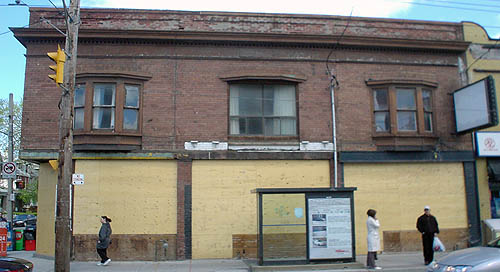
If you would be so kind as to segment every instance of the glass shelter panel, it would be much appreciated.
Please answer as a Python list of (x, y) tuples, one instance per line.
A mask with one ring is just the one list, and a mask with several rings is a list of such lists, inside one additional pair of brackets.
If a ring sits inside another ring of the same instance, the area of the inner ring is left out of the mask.
[(262, 229), (263, 261), (303, 261), (307, 260), (307, 232), (305, 202), (305, 194), (301, 193), (294, 194), (262, 194)]

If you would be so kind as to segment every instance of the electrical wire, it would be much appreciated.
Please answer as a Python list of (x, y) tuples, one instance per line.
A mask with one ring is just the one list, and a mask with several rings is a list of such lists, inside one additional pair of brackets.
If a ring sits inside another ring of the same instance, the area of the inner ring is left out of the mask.
[(437, 2), (442, 3), (456, 4), (461, 5), (471, 6), (484, 7), (500, 8), (500, 6), (498, 5), (491, 5), (476, 3), (469, 3), (453, 1), (445, 0), (421, 0), (419, 1), (423, 1), (435, 3)]
[[(25, 28), (30, 26), (38, 24), (44, 21), (40, 19), (41, 20), (33, 23), (31, 23), (20, 28)], [(13, 31), (11, 30), (10, 30), (0, 33), (0, 36), (7, 34)]]
[(469, 72), (468, 71), (474, 64), (480, 60), (491, 51), (491, 49), (497, 46), (500, 40), (500, 39), (497, 39), (494, 45), (490, 47), (489, 47), (487, 51), (477, 58), (469, 65), (468, 66), (465, 70), (465, 72)]
[[(54, 8), (58, 9), (58, 8), (51, 0), (47, 0), (53, 5)], [(64, 1), (65, 0), (63, 0), (63, 1)]]
[(349, 25), (352, 18), (353, 9), (352, 8), (346, 24), (339, 38), (330, 51), (328, 55), (325, 64), (326, 62), (326, 66), (328, 74), (331, 78), (332, 83), (338, 86), (339, 84), (337, 79), (330, 69), (328, 64), (329, 62), (330, 57), (340, 43)]
[(477, 11), (482, 12), (493, 13), (498, 14), (500, 11), (488, 9), (489, 10), (483, 9), (472, 8), (464, 7), (457, 7), (442, 5), (431, 4), (421, 3), (412, 2), (404, 1), (399, 1), (400, 3), (404, 3), (412, 5), (417, 5), (435, 7), (445, 8), (454, 9), (468, 11)]

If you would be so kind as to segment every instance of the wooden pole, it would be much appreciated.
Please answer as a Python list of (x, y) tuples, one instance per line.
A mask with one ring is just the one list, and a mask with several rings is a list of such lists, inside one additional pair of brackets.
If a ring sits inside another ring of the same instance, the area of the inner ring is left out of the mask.
[(70, 271), (70, 263), (72, 242), (71, 205), (70, 200), (73, 165), (72, 155), (73, 151), (73, 108), (77, 54), (78, 32), (80, 21), (80, 0), (71, 0), (68, 12), (64, 15), (67, 23), (66, 42), (65, 49), (66, 55), (66, 61), (64, 67), (64, 81), (62, 85), (62, 93), (60, 107), (59, 142), (58, 172), (57, 193), (56, 223), (55, 259), (55, 272), (65, 272)]

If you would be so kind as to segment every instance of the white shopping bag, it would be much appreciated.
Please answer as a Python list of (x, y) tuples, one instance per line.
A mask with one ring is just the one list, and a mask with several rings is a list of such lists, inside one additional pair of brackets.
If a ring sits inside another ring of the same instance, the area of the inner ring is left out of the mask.
[(433, 250), (437, 252), (441, 251), (445, 251), (445, 247), (443, 243), (442, 243), (438, 237), (434, 237), (433, 246)]

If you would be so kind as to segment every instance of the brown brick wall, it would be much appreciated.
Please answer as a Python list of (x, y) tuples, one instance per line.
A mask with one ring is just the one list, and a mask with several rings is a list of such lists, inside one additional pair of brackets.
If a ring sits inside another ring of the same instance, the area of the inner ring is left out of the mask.
[[(138, 260), (151, 261), (157, 261), (176, 260), (176, 239), (175, 235), (149, 234), (132, 235), (130, 234), (112, 234), (112, 243), (108, 249), (108, 256), (112, 259), (118, 261), (134, 261)], [(96, 250), (97, 235), (82, 234), (73, 236), (75, 246), (74, 247), (74, 259), (78, 261), (84, 261), (99, 260)], [(169, 247), (165, 248), (163, 246), (166, 241)]]
[[(298, 259), (302, 260), (306, 259), (307, 250), (306, 245), (306, 233), (276, 233), (274, 234), (264, 234), (263, 241), (264, 260), (275, 259)], [(254, 259), (258, 258), (258, 246), (257, 235), (247, 234), (233, 234), (232, 238), (233, 258)]]
[[(422, 251), (422, 245), (421, 234), (417, 230), (413, 231), (383, 231), (383, 241), (384, 246), (383, 251), (390, 252), (401, 252)], [(456, 228), (454, 229), (441, 229), (440, 232), (439, 237), (445, 246), (447, 250), (453, 250), (462, 249), (468, 247), (469, 230), (462, 228)]]
[(263, 234), (263, 250), (264, 260), (269, 259), (299, 259), (303, 260), (307, 258), (307, 249), (306, 240), (307, 238), (305, 233), (279, 233), (275, 234)]
[[(102, 72), (117, 71), (152, 75), (151, 79), (145, 82), (143, 92), (142, 149), (154, 151), (182, 150), (185, 141), (195, 140), (202, 141), (228, 141), (228, 84), (219, 78), (238, 74), (297, 75), (307, 80), (298, 84), (298, 102), (299, 140), (318, 141), (332, 141), (329, 81), (325, 71), (324, 60), (329, 53), (329, 49), (292, 47), (205, 45), (185, 44), (181, 46), (162, 43), (130, 44), (105, 44), (84, 43), (79, 45), (78, 72)], [(459, 87), (457, 63), (457, 55), (448, 53), (371, 50), (341, 50), (333, 56), (344, 61), (333, 65), (341, 86), (336, 90), (337, 126), (339, 151), (376, 151), (372, 138), (372, 119), (370, 89), (365, 85), (365, 80), (398, 79), (425, 80), (439, 83), (435, 97), (436, 131), (443, 144), (442, 150), (452, 147), (459, 150), (471, 150), (470, 136), (451, 136), (454, 126), (451, 92)], [(22, 149), (56, 149), (58, 145), (58, 103), (61, 90), (48, 79), (50, 60), (44, 55), (55, 48), (56, 44), (32, 43), (28, 45), (26, 73), (26, 88), (24, 101)]]
[[(349, 21), (349, 26), (345, 32), (345, 36), (363, 36), (383, 38), (436, 40), (463, 40), (463, 34), (460, 23), (426, 22), (418, 21), (382, 19), (317, 15), (318, 16), (304, 15), (276, 14), (213, 12), (195, 12), (155, 10), (81, 9), (81, 24), (80, 29), (114, 29), (170, 31), (223, 32), (258, 33), (301, 34), (338, 35), (344, 31), (346, 25)], [(30, 23), (38, 22), (41, 17), (49, 19), (52, 24), (64, 26), (63, 17), (53, 9), (43, 8), (30, 8)], [(40, 24), (36, 27), (51, 28), (49, 24)]]
[[(177, 160), (177, 259), (191, 259), (191, 249), (190, 245), (191, 241), (191, 211), (186, 209), (190, 208), (191, 199), (190, 194), (186, 194), (186, 186), (191, 186), (192, 182), (192, 161), (182, 160)], [(185, 205), (187, 201), (189, 205)]]

